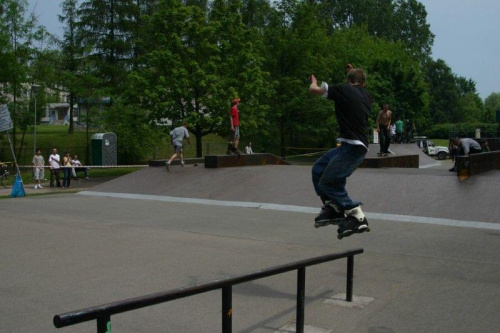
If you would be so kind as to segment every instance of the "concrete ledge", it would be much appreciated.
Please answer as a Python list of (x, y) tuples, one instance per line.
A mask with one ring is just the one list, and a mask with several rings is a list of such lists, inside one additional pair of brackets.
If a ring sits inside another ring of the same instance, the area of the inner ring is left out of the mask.
[(397, 156), (377, 157), (366, 157), (360, 167), (365, 168), (419, 168), (419, 155), (395, 155)]
[(266, 165), (289, 165), (291, 164), (274, 155), (265, 153), (263, 154), (249, 154), (251, 155), (242, 154), (241, 156), (219, 155), (209, 155), (205, 156), (205, 168), (237, 167), (245, 166)]
[[(329, 329), (322, 328), (316, 327), (309, 325), (304, 325), (304, 333), (332, 333), (333, 331)], [(296, 332), (296, 324), (295, 322), (291, 322), (289, 323), (275, 331), (273, 332), (276, 333), (292, 333)]]
[[(148, 165), (151, 167), (165, 167), (165, 162), (169, 159), (163, 159), (159, 160), (153, 160), (149, 161)], [(201, 158), (190, 158), (188, 159), (184, 159), (185, 164), (203, 164), (205, 159)], [(172, 162), (172, 165), (180, 165), (180, 161), (181, 160), (177, 159)]]
[(344, 307), (357, 309), (361, 309), (368, 305), (374, 301), (374, 298), (372, 297), (359, 296), (353, 295), (353, 299), (352, 302), (347, 302), (346, 299), (346, 294), (344, 293), (339, 293), (325, 300), (324, 303), (336, 305)]
[(457, 172), (457, 176), (463, 179), (471, 176), (494, 170), (500, 170), (500, 151), (492, 151), (494, 152), (489, 152), (474, 154), (469, 155), (471, 156), (458, 156), (457, 159), (458, 168)]

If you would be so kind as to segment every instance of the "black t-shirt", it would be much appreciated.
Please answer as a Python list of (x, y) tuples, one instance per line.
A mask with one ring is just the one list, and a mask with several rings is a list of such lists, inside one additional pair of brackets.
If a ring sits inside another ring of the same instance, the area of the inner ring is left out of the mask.
[(367, 148), (369, 144), (367, 124), (367, 120), (371, 111), (371, 105), (373, 101), (372, 97), (363, 86), (352, 86), (349, 84), (337, 84), (328, 87), (328, 94), (327, 98), (333, 100), (335, 103), (336, 118), (339, 125), (341, 138), (352, 140), (360, 140)]

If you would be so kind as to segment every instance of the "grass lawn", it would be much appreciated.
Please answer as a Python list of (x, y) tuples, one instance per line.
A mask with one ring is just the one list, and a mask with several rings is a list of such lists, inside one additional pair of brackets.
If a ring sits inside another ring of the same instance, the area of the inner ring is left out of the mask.
[(449, 140), (447, 139), (431, 139), (434, 143), (437, 146), (441, 146), (448, 147), (449, 145)]
[[(92, 179), (99, 178), (110, 178), (122, 176), (140, 169), (140, 167), (126, 167), (122, 168), (97, 168), (89, 170), (89, 174)], [(31, 169), (21, 169), (21, 175), (24, 185), (26, 186), (34, 183), (33, 175)], [(6, 183), (8, 186), (12, 186), (14, 179), (15, 170), (9, 177)], [(45, 170), (45, 179), (48, 181), (50, 178), (50, 171), (47, 167)], [(84, 173), (79, 173), (78, 176), (82, 177)], [(62, 171), (61, 173), (61, 182), (62, 180)]]
[[(82, 163), (91, 165), (91, 159), (87, 157), (87, 139), (88, 137), (90, 147), (92, 134), (107, 132), (104, 130), (94, 129), (90, 129), (87, 136), (86, 128), (80, 127), (75, 127), (73, 135), (68, 134), (68, 126), (56, 125), (37, 125), (36, 144), (37, 148), (41, 148), (46, 161), (51, 152), (55, 146), (61, 155), (66, 151), (70, 151), (72, 155), (77, 154)], [(26, 133), (23, 140), (22, 134), (19, 130), (16, 134), (16, 155), (21, 149), (21, 153), (18, 159), (19, 165), (31, 165), (31, 161), (34, 153), (34, 136), (33, 129), (31, 126)], [(226, 139), (214, 134), (206, 135), (202, 140), (202, 146), (203, 154), (224, 154), (227, 148)], [(164, 138), (158, 142), (154, 150), (150, 156), (146, 156), (142, 164), (147, 164), (148, 161), (154, 159), (168, 159), (173, 153), (173, 148), (170, 143), (170, 137), (166, 133)], [(191, 144), (184, 144), (184, 156), (187, 158), (196, 157), (196, 139), (192, 134), (190, 138)], [(11, 161), (11, 152), (6, 143), (5, 148), (3, 144), (0, 150), (0, 160)], [(117, 137), (118, 147), (121, 139)]]

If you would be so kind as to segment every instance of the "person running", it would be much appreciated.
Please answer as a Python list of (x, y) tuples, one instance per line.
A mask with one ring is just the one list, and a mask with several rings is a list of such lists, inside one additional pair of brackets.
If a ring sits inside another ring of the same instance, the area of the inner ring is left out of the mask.
[(175, 128), (170, 132), (171, 140), (174, 149), (174, 153), (171, 157), (166, 163), (166, 168), (169, 172), (171, 164), (175, 158), (179, 157), (181, 166), (184, 167), (183, 152), (183, 141), (186, 137), (188, 144), (190, 143), (188, 129), (187, 131), (188, 126), (187, 122), (183, 122), (181, 126)]
[(371, 112), (371, 106), (373, 99), (365, 88), (366, 76), (361, 68), (350, 69), (347, 75), (347, 83), (329, 86), (325, 81), (319, 87), (315, 75), (310, 76), (311, 83), (309, 89), (311, 94), (322, 96), (334, 101), (336, 118), (339, 125), (340, 136), (338, 140), (342, 145), (327, 152), (315, 162), (312, 168), (312, 180), (315, 191), (324, 204), (319, 214), (315, 219), (315, 227), (325, 222), (333, 222), (338, 221), (338, 227), (339, 238), (349, 235), (353, 232), (360, 232), (369, 231), (368, 222), (361, 208), (361, 202), (352, 200), (346, 190), (346, 180), (362, 163), (369, 148), (367, 120)]
[(377, 130), (379, 134), (380, 151), (379, 155), (385, 155), (389, 153), (388, 149), (390, 145), (390, 131), (392, 112), (389, 108), (389, 104), (383, 104), (383, 109), (379, 113), (376, 121), (377, 125)]

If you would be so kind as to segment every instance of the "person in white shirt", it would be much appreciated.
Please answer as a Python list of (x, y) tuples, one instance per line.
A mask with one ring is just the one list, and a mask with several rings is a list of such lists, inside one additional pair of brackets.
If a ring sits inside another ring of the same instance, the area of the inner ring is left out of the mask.
[(60, 178), (60, 157), (58, 153), (56, 148), (53, 148), (52, 154), (51, 154), (49, 158), (50, 170), (50, 187), (54, 187), (54, 179), (56, 182), (57, 187), (61, 187)]
[(90, 179), (88, 175), (88, 172), (89, 168), (87, 167), (83, 167), (82, 163), (78, 160), (78, 156), (76, 155), (75, 154), (71, 162), (74, 167), (75, 174), (74, 175), (76, 179), (76, 172), (78, 172), (83, 171), (84, 173), (85, 179)]
[(245, 146), (246, 152), (246, 154), (253, 154), (252, 145), (251, 147), (251, 143), (250, 141), (246, 147)]

